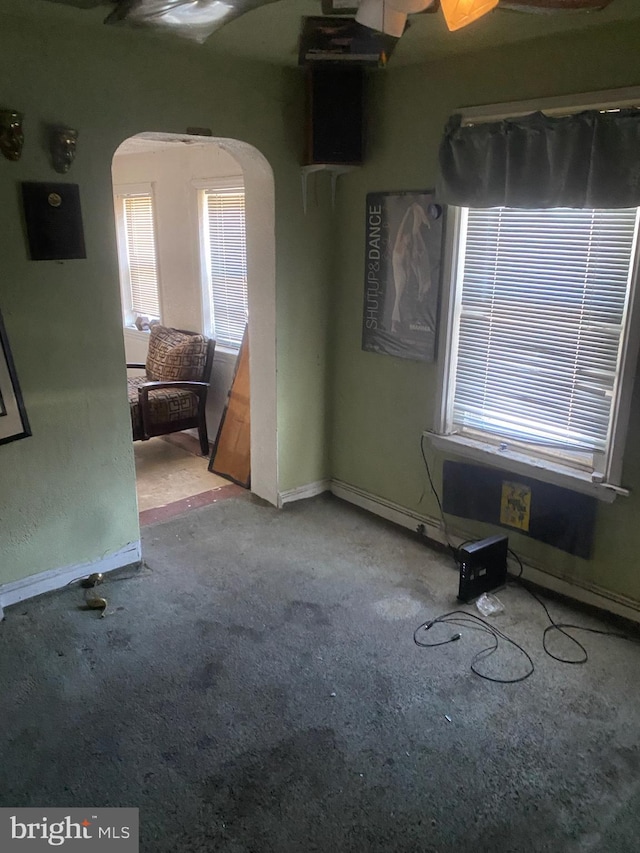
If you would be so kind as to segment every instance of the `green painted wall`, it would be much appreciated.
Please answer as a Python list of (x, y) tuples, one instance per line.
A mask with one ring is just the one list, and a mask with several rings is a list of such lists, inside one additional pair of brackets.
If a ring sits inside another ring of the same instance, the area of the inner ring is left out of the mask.
[[(407, 69), (389, 69), (373, 76), (370, 103), (370, 155), (365, 167), (339, 180), (337, 211), (330, 213), (328, 175), (311, 178), (308, 214), (302, 215), (299, 166), (303, 121), (303, 89), (299, 71), (218, 60), (211, 50), (126, 30), (78, 26), (76, 10), (34, 0), (5, 0), (0, 31), (0, 103), (26, 112), (27, 146), (18, 164), (0, 159), (0, 299), (34, 434), (31, 438), (0, 447), (0, 584), (48, 569), (100, 558), (138, 538), (132, 451), (129, 436), (110, 176), (111, 155), (122, 140), (140, 131), (182, 131), (189, 125), (209, 126), (217, 136), (238, 138), (258, 147), (274, 168), (276, 197), (278, 413), (280, 490), (333, 476), (427, 516), (437, 513), (423, 473), (418, 444), (421, 430), (432, 423), (436, 368), (360, 351), (363, 274), (365, 194), (372, 190), (423, 188), (434, 184), (438, 141), (447, 116), (459, 106), (538, 97), (639, 84), (638, 26), (609, 27), (579, 36), (530, 43)], [(64, 121), (80, 129), (79, 155), (68, 179), (80, 183), (88, 258), (61, 264), (29, 262), (25, 248), (18, 192), (20, 180), (54, 180), (42, 142), (42, 124)], [(518, 536), (512, 539), (519, 551), (555, 573), (640, 601), (640, 579), (633, 562), (638, 497), (599, 507), (596, 552), (592, 561), (577, 560)], [(640, 488), (640, 455), (633, 440), (640, 425), (640, 385), (635, 399), (624, 479), (630, 488)], [(327, 421), (331, 416), (331, 442), (328, 454)]]
[[(428, 486), (419, 450), (420, 432), (433, 426), (433, 407), (437, 378), (437, 367), (361, 351), (365, 205), (367, 191), (432, 188), (436, 176), (438, 143), (447, 117), (459, 107), (582, 92), (640, 84), (639, 26), (610, 26), (572, 37), (552, 38), (394, 71), (392, 59), (387, 70), (373, 77), (370, 96), (369, 156), (365, 167), (341, 180), (337, 226), (338, 258), (334, 273), (332, 474), (336, 478), (426, 516), (437, 517), (437, 508)], [(634, 401), (623, 482), (635, 492), (629, 499), (619, 498), (612, 506), (599, 505), (594, 559), (580, 560), (521, 536), (509, 534), (513, 546), (523, 555), (558, 576), (597, 586), (640, 603), (640, 575), (633, 554), (640, 545), (640, 528), (636, 521), (640, 502), (640, 450), (635, 439), (640, 427), (640, 383)], [(477, 536), (490, 528), (452, 520), (452, 527)], [(441, 461), (431, 453), (436, 481), (440, 483)]]
[[(240, 139), (258, 147), (274, 168), (276, 192), (278, 415), (281, 490), (328, 476), (325, 403), (328, 276), (325, 262), (329, 220), (325, 196), (302, 217), (299, 164), (303, 122), (303, 87), (298, 72), (216, 60), (215, 54), (196, 45), (127, 30), (76, 25), (78, 11), (37, 0), (7, 0), (0, 15), (0, 103), (25, 112), (26, 143), (22, 160), (14, 164), (0, 157), (0, 300), (34, 436), (0, 447), (0, 584), (43, 571), (96, 559), (139, 539), (128, 416), (110, 174), (112, 154), (123, 139), (142, 131), (183, 132), (188, 125), (212, 127), (214, 135)], [(88, 258), (62, 263), (28, 261), (20, 214), (19, 182), (55, 180), (43, 142), (43, 123), (67, 123), (79, 130), (78, 157), (67, 179), (80, 185)]]

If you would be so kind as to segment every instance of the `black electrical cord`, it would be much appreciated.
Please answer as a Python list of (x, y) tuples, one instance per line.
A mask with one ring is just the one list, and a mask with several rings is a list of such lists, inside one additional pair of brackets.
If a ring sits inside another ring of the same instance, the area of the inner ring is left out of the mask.
[[(418, 636), (421, 631), (428, 631), (436, 623), (446, 622), (463, 627), (471, 627), (489, 634), (493, 637), (492, 645), (475, 654), (470, 665), (473, 672), (481, 678), (498, 683), (515, 683), (525, 680), (534, 672), (534, 664), (527, 651), (494, 626), (474, 614), (459, 610), (445, 614), (419, 626), (414, 633), (414, 642), (419, 646), (432, 648), (444, 645), (459, 639), (461, 635), (457, 634), (443, 641), (435, 643), (425, 643), (419, 640)], [(516, 648), (527, 658), (530, 668), (524, 675), (511, 679), (500, 679), (484, 674), (475, 665), (498, 651), (500, 638)], [(424, 433), (420, 441), (420, 449), (430, 486), (437, 503), (441, 518), (446, 543), (451, 552), (456, 566), (460, 565), (459, 551), (461, 547), (475, 540), (471, 539), (456, 548), (451, 542), (441, 500), (433, 480), (424, 447)], [(459, 621), (449, 618), (456, 615)]]
[[(544, 630), (542, 641), (544, 651), (548, 656), (561, 663), (576, 665), (586, 663), (589, 659), (587, 649), (577, 638), (568, 633), (567, 629), (601, 635), (637, 643), (639, 640), (626, 634), (578, 625), (572, 623), (556, 622), (552, 616), (545, 602), (522, 580), (523, 566), (521, 559), (512, 549), (508, 549), (509, 553), (513, 555), (519, 566), (519, 574), (512, 577), (524, 589), (530, 594), (543, 609), (550, 623)], [(549, 650), (547, 643), (548, 635), (554, 631), (558, 631), (578, 647), (580, 653), (578, 657), (572, 658), (561, 657)]]
[[(428, 643), (420, 640), (420, 634), (430, 630), (435, 624), (447, 624), (474, 629), (490, 635), (493, 641), (490, 646), (482, 649), (473, 656), (470, 667), (475, 674), (484, 679), (495, 683), (508, 684), (524, 681), (532, 675), (535, 669), (534, 663), (528, 652), (514, 640), (495, 626), (475, 614), (460, 610), (453, 610), (422, 624), (414, 631), (414, 641), (418, 646), (431, 648), (447, 644), (460, 638), (460, 634), (456, 634), (446, 640), (434, 643)], [(509, 644), (525, 657), (528, 663), (527, 671), (522, 675), (512, 678), (501, 678), (489, 675), (478, 668), (477, 664), (491, 656), (498, 651), (500, 639)]]
[(508, 552), (514, 557), (517, 562), (519, 566), (519, 571), (518, 575), (514, 576), (513, 575), (513, 579), (517, 581), (521, 579), (523, 574), (523, 564), (520, 558), (515, 551), (514, 552), (511, 548), (507, 548)]
[(458, 565), (458, 558), (457, 549), (451, 544), (446, 521), (440, 497), (437, 491), (433, 481), (430, 469), (424, 448), (424, 441), (425, 437), (423, 433), (420, 442), (420, 446), (422, 457), (432, 492), (435, 497), (439, 510), (442, 522), (444, 535), (446, 543), (452, 554), (454, 560)]
[[(426, 643), (419, 640), (418, 636), (421, 631), (427, 631), (436, 623), (446, 623), (466, 627), (471, 627), (490, 634), (494, 639), (493, 644), (475, 655), (471, 663), (471, 670), (481, 678), (499, 683), (516, 683), (524, 680), (534, 673), (534, 663), (527, 651), (504, 633), (480, 617), (468, 612), (457, 610), (442, 615), (419, 626), (414, 633), (414, 642), (419, 646), (432, 648), (450, 643), (461, 638), (459, 633), (438, 643)], [(542, 642), (544, 652), (553, 659), (561, 663), (574, 665), (586, 663), (589, 659), (587, 649), (578, 639), (570, 634), (568, 630), (579, 631), (640, 643), (640, 639), (622, 633), (592, 628), (575, 624), (555, 621), (543, 600), (531, 589), (523, 578), (523, 564), (516, 552), (509, 548), (507, 552), (514, 557), (519, 567), (518, 575), (511, 575), (512, 580), (516, 582), (532, 596), (543, 609), (550, 623), (543, 631)], [(497, 651), (500, 639), (510, 643), (526, 657), (531, 667), (525, 675), (512, 679), (498, 679), (482, 673), (474, 665), (479, 661), (485, 659)], [(446, 543), (452, 553), (455, 564), (459, 569), (460, 563), (459, 551), (462, 547), (477, 540), (467, 540), (456, 548), (451, 542), (441, 501), (434, 484), (424, 448), (424, 434), (420, 442), (421, 452), (431, 489), (436, 499), (442, 521)], [(550, 633), (556, 631), (561, 633), (578, 647), (581, 656), (574, 658), (560, 657), (548, 649), (547, 640)]]

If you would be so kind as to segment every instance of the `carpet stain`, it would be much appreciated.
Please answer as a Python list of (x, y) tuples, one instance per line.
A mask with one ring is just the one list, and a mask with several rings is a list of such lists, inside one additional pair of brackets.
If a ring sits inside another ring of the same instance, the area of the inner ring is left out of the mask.
[(232, 636), (239, 637), (255, 642), (263, 643), (264, 639), (264, 635), (263, 632), (250, 627), (239, 624), (231, 624), (227, 629)]
[(107, 643), (110, 649), (126, 649), (130, 648), (132, 638), (131, 634), (124, 632), (111, 630), (107, 632)]
[(196, 669), (189, 681), (189, 685), (191, 689), (201, 691), (206, 691), (216, 686), (221, 677), (225, 674), (226, 670), (221, 656), (215, 656)]
[(313, 728), (301, 732), (266, 749), (248, 752), (222, 766), (221, 771), (204, 782), (201, 793), (202, 799), (226, 825), (238, 823), (240, 828), (247, 818), (260, 812), (276, 814), (292, 806), (293, 802), (320, 798), (334, 786), (336, 778), (344, 772), (344, 755), (337, 746), (334, 730), (329, 728)]
[(203, 751), (218, 745), (218, 739), (210, 735), (205, 735), (196, 742), (197, 749)]
[(329, 626), (331, 623), (324, 611), (323, 607), (315, 603), (298, 600), (293, 600), (287, 604), (284, 613), (284, 617), (285, 621), (306, 626), (310, 625)]
[(26, 727), (19, 732), (16, 736), (9, 738), (9, 742), (15, 747), (29, 749), (42, 741), (43, 735), (42, 731), (36, 727)]
[(377, 614), (387, 620), (413, 619), (424, 610), (424, 604), (409, 595), (399, 595), (376, 601), (373, 606)]
[[(604, 697), (600, 697), (594, 692), (588, 692), (577, 696), (574, 700), (566, 703), (566, 711), (576, 715), (576, 717), (581, 718), (596, 719), (605, 722), (611, 719), (615, 712), (614, 706)], [(555, 653), (571, 655), (574, 652), (570, 649), (567, 653), (562, 651)]]
[(37, 692), (37, 685), (35, 679), (28, 674), (17, 681), (13, 689), (12, 698), (14, 705), (22, 705), (29, 701), (33, 694)]

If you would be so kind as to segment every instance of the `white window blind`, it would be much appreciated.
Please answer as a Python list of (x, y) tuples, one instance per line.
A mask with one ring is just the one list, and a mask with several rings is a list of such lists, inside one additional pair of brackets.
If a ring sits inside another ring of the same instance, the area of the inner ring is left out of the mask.
[(243, 186), (204, 190), (204, 233), (208, 270), (210, 309), (214, 336), (219, 344), (233, 348), (240, 346), (248, 316), (245, 208), (245, 196)]
[(520, 210), (497, 208), (463, 211), (459, 248), (459, 282), (457, 309), (457, 347), (455, 351), (451, 419), (455, 429), (476, 431), (532, 443), (590, 452), (606, 451), (610, 435), (612, 407), (618, 388), (621, 349), (638, 225), (638, 210)]
[(151, 194), (139, 194), (122, 197), (127, 256), (127, 263), (131, 292), (131, 310), (134, 315), (143, 315), (153, 319), (160, 319), (160, 312), (158, 290), (157, 255), (156, 249), (153, 199)]

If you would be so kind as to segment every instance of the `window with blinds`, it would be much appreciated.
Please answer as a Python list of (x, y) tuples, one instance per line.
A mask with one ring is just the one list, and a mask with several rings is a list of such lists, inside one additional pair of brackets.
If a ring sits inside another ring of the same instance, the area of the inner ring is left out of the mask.
[(608, 452), (619, 381), (638, 230), (638, 209), (606, 210), (521, 210), (497, 208), (461, 211), (457, 253), (458, 267), (454, 306), (448, 407), (450, 431), (501, 443), (522, 442), (539, 455), (560, 456), (574, 466), (593, 470), (595, 456)]
[(136, 317), (145, 316), (151, 319), (160, 320), (160, 311), (158, 289), (158, 276), (153, 199), (150, 193), (123, 196), (121, 199), (123, 232), (126, 255), (126, 262), (125, 266), (130, 288), (130, 303), (128, 307), (134, 321)]
[(202, 190), (203, 238), (209, 306), (211, 333), (219, 345), (234, 349), (240, 348), (248, 316), (245, 205), (244, 188), (240, 185)]

